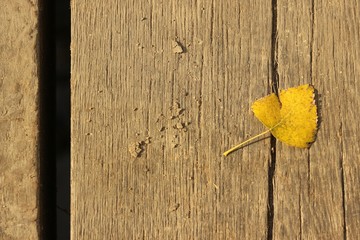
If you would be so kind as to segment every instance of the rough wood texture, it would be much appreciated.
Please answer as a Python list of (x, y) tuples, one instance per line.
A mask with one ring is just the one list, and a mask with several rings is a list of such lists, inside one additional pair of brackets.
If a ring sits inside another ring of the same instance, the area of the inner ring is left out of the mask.
[[(84, 2), (73, 0), (72, 7), (72, 52), (72, 171), (71, 234), (73, 239), (123, 238), (128, 239), (316, 239), (344, 238), (354, 239), (358, 232), (359, 172), (359, 137), (354, 112), (358, 109), (356, 77), (359, 73), (359, 23), (357, 19), (359, 8), (350, 2), (346, 7), (339, 4), (305, 1), (298, 5), (284, 1), (260, 1), (224, 1), (220, 3), (204, 1), (176, 1), (162, 2), (130, 1)], [(284, 88), (304, 83), (313, 83), (319, 91), (322, 108), (322, 122), (317, 141), (310, 150), (298, 150), (277, 142), (276, 155), (272, 154), (269, 139), (255, 143), (225, 158), (221, 156), (222, 152), (239, 141), (264, 129), (248, 110), (252, 101), (270, 92), (275, 73), (279, 73), (280, 87)]]
[(358, 98), (359, 86), (356, 82), (356, 77), (360, 76), (360, 59), (359, 26), (360, 6), (354, 1), (349, 1), (344, 5), (337, 2), (307, 1), (299, 2), (278, 1), (278, 38), (278, 49), (277, 53), (279, 80), (281, 88), (307, 83), (313, 83), (318, 90), (321, 115), (320, 128), (317, 141), (309, 151), (290, 148), (282, 144), (278, 144), (277, 153), (276, 172), (274, 182), (275, 187), (274, 196), (274, 239), (356, 239), (360, 234), (360, 221), (359, 212), (360, 194), (354, 189), (359, 189), (360, 183), (359, 134), (359, 124), (356, 120), (355, 112), (360, 109)]
[(0, 121), (0, 239), (38, 239), (38, 183), (39, 179), (38, 170), (38, 106), (38, 68), (36, 44), (37, 40), (37, 1), (12, 1), (0, 0), (0, 33)]

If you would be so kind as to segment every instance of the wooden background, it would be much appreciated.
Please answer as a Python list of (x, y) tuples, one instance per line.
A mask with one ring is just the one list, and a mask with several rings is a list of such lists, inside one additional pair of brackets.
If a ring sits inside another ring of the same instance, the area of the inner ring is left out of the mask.
[(39, 216), (40, 175), (39, 127), (39, 48), (38, 1), (12, 1), (0, 0), (0, 120), (0, 239), (38, 239), (41, 231)]
[[(342, 1), (287, 1), (283, 0), (263, 1), (189, 1), (83, 1), (73, 0), (71, 5), (72, 19), (72, 81), (72, 116), (71, 231), (72, 239), (354, 239), (360, 236), (360, 172), (359, 123), (357, 115), (360, 108), (359, 98), (360, 52), (360, 5), (356, 0)], [(272, 87), (277, 80), (281, 89), (307, 83), (313, 83), (320, 94), (321, 122), (317, 140), (309, 150), (296, 149), (266, 138), (224, 158), (221, 152), (251, 135), (261, 132), (265, 128), (251, 115), (250, 106), (253, 101), (271, 92)], [(185, 51), (178, 54), (173, 41), (178, 41)]]

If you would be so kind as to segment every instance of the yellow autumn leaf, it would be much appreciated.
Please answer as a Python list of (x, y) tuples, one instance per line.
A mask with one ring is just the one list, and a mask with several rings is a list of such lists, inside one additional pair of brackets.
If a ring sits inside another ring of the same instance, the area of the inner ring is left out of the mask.
[(255, 116), (268, 128), (268, 130), (255, 136), (223, 153), (225, 156), (238, 149), (258, 137), (270, 132), (277, 139), (291, 146), (302, 148), (307, 148), (314, 142), (317, 130), (317, 108), (314, 97), (315, 97), (314, 88), (312, 85), (308, 84), (279, 91), (279, 97), (273, 93), (256, 101), (251, 105)]

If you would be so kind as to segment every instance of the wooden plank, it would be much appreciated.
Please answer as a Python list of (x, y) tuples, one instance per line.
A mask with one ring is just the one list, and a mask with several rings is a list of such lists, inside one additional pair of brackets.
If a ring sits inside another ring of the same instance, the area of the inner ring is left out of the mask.
[[(324, 208), (332, 207), (334, 204), (326, 202), (318, 206), (321, 211), (317, 212), (313, 211), (314, 203), (319, 197), (314, 197), (314, 191), (323, 193), (322, 189), (314, 188), (320, 179), (331, 175), (332, 171), (324, 176), (313, 175), (313, 169), (321, 160), (310, 154), (308, 150), (292, 148), (279, 142), (277, 143), (276, 168), (276, 173), (274, 179), (274, 232), (273, 239), (314, 239), (315, 235), (307, 235), (314, 229), (318, 229), (319, 224), (327, 221), (327, 218), (323, 216)], [(279, 79), (279, 87), (282, 89), (308, 83), (313, 83), (311, 63), (312, 55), (311, 49), (313, 29), (314, 27), (311, 1), (277, 1), (277, 47), (277, 56)], [(318, 140), (311, 149), (319, 147), (326, 140), (320, 136), (323, 131), (320, 131)], [(323, 228), (326, 231), (333, 227)], [(340, 211), (334, 211), (335, 214)], [(315, 87), (320, 88), (317, 84)]]
[[(320, 83), (323, 114), (322, 135), (325, 143), (317, 151), (322, 160), (319, 164), (323, 165), (324, 172), (332, 171), (333, 175), (337, 175), (336, 179), (329, 179), (331, 184), (327, 184), (323, 187), (327, 194), (320, 197), (326, 197), (337, 205), (342, 204), (341, 218), (331, 219), (332, 226), (337, 221), (341, 221), (337, 230), (343, 232), (344, 239), (357, 239), (360, 235), (360, 218), (359, 211), (360, 195), (359, 191), (360, 185), (360, 173), (359, 122), (356, 116), (359, 109), (359, 83), (357, 79), (360, 75), (360, 23), (359, 19), (360, 13), (360, 6), (358, 1), (354, 0), (345, 4), (320, 2), (315, 4), (315, 25), (317, 30), (314, 35), (314, 53), (313, 68), (315, 84)], [(340, 183), (334, 184), (334, 180), (338, 183), (340, 178)], [(337, 188), (341, 186), (340, 193)], [(320, 182), (316, 185), (325, 184)], [(335, 210), (330, 208), (330, 212)]]
[(357, 143), (360, 137), (356, 133), (359, 129), (353, 109), (358, 109), (357, 92), (355, 77), (359, 75), (359, 21), (355, 20), (359, 13), (359, 7), (356, 1), (350, 1), (343, 5), (336, 2), (331, 3), (318, 1), (304, 1), (300, 2), (278, 1), (277, 12), (278, 49), (277, 54), (280, 89), (305, 83), (313, 83), (319, 92), (321, 122), (317, 140), (310, 150), (304, 150), (291, 148), (280, 143), (277, 144), (276, 171), (274, 182), (274, 239), (355, 239), (359, 234), (359, 217), (358, 212), (359, 194), (357, 190), (359, 186), (359, 148)]
[[(72, 48), (72, 112), (71, 231), (72, 239), (113, 239), (119, 236), (126, 239), (263, 239), (267, 237), (268, 191), (268, 161), (270, 157), (270, 145), (268, 139), (224, 159), (221, 154), (228, 147), (247, 137), (263, 130), (263, 126), (253, 118), (249, 109), (252, 101), (270, 92), (271, 22), (271, 1), (213, 1), (169, 1), (165, 3), (157, 1), (113, 1), (72, 1)], [(184, 52), (175, 46), (174, 39), (183, 46)]]
[(39, 233), (38, 221), (39, 201), (38, 197), (39, 187), (39, 179), (38, 164), (39, 160), (38, 135), (39, 129), (38, 112), (38, 77), (37, 38), (38, 31), (37, 24), (38, 18), (37, 1), (0, 1), (1, 10), (0, 19), (0, 90), (0, 186), (1, 191), (0, 202), (0, 239), (38, 239)]

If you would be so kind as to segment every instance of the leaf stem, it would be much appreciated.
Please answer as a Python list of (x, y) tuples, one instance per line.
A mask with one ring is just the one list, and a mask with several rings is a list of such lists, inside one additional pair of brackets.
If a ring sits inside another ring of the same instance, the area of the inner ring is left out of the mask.
[(242, 147), (246, 144), (261, 136), (266, 134), (270, 132), (273, 128), (272, 128), (270, 129), (269, 129), (253, 137), (252, 137), (249, 139), (235, 146), (223, 153), (224, 156), (226, 156), (235, 151), (241, 148)]

